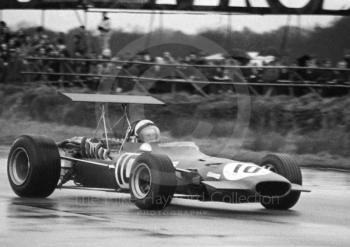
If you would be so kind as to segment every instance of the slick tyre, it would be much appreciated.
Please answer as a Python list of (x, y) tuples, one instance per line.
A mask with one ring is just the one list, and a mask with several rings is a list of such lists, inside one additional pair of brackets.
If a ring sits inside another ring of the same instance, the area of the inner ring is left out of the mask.
[[(260, 165), (263, 167), (267, 168), (276, 173), (286, 178), (292, 183), (302, 185), (302, 176), (300, 168), (296, 160), (287, 155), (282, 154), (280, 155), (272, 155), (272, 154), (264, 157)], [(264, 207), (268, 209), (285, 210), (289, 209), (296, 204), (300, 197), (300, 191), (292, 191), (286, 195), (282, 197), (274, 198), (263, 198), (261, 203)]]
[(130, 187), (131, 199), (138, 208), (145, 210), (161, 210), (168, 206), (171, 201), (176, 189), (176, 180), (175, 169), (171, 161), (167, 156), (163, 155), (148, 153), (142, 153), (135, 161), (131, 171), (130, 180)]
[(60, 176), (60, 157), (58, 149), (54, 141), (48, 138), (40, 136), (32, 136), (24, 135), (16, 139), (10, 150), (7, 167), (7, 171), (9, 182), (14, 192), (21, 197), (34, 197), (45, 198), (52, 194), (56, 187)]

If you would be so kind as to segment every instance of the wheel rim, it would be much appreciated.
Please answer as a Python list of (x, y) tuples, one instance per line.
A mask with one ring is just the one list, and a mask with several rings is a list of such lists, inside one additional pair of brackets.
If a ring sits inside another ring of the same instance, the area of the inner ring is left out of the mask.
[(268, 170), (272, 172), (275, 172), (276, 174), (276, 169), (274, 165), (268, 163), (266, 164), (265, 164), (262, 166), (263, 168)]
[(15, 185), (19, 186), (25, 183), (29, 175), (30, 169), (30, 164), (29, 157), (27, 151), (23, 148), (17, 148), (11, 157), (9, 165), (9, 173), (12, 181)]
[(146, 197), (150, 192), (151, 188), (151, 184), (152, 178), (150, 169), (146, 164), (142, 163), (140, 164), (139, 164), (135, 171), (134, 176), (134, 178), (131, 185), (134, 193), (134, 196), (139, 199), (142, 199)]

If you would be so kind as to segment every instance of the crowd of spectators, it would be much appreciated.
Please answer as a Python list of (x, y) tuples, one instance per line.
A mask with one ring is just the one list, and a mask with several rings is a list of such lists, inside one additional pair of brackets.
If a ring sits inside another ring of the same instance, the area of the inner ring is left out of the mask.
[[(59, 33), (54, 39), (47, 34), (42, 27), (38, 27), (31, 31), (31, 35), (21, 30), (12, 33), (4, 21), (0, 21), (0, 74), (1, 82), (14, 80), (18, 78), (19, 74), (13, 72), (17, 72), (25, 66), (26, 62), (25, 57), (30, 56), (47, 57), (45, 56), (56, 57), (68, 56), (65, 40), (65, 36), (64, 33)], [(37, 66), (42, 68), (48, 65), (44, 61), (38, 61)]]
[[(149, 52), (145, 51), (134, 54), (124, 54), (120, 56), (113, 56), (111, 50), (104, 44), (101, 54), (93, 53), (89, 48), (86, 31), (84, 26), (79, 27), (69, 39), (64, 33), (50, 34), (41, 27), (33, 28), (30, 33), (22, 31), (11, 32), (6, 23), (1, 20), (0, 25), (0, 82), (4, 82), (14, 80), (12, 71), (18, 72), (27, 68), (38, 71), (52, 73), (72, 73), (96, 75), (95, 77), (78, 75), (70, 78), (66, 75), (33, 75), (30, 80), (67, 81), (82, 80), (101, 85), (111, 85), (117, 90), (123, 90), (131, 79), (104, 78), (97, 75), (118, 75), (167, 79), (178, 79), (208, 81), (230, 81), (241, 82), (245, 81), (257, 83), (272, 83), (290, 81), (298, 81), (318, 83), (350, 83), (349, 73), (350, 63), (350, 51), (345, 52), (344, 59), (335, 64), (329, 59), (320, 60), (310, 55), (305, 55), (299, 58), (293, 63), (286, 63), (284, 58), (276, 57), (270, 61), (261, 63), (257, 66), (247, 53), (241, 50), (234, 50), (228, 55), (214, 58), (208, 54), (193, 52), (184, 57), (176, 57), (168, 51), (153, 57)], [(112, 62), (78, 61), (66, 63), (55, 61), (38, 60), (29, 63), (25, 58), (29, 56), (38, 57), (62, 58), (67, 57), (111, 60)], [(242, 69), (235, 68), (231, 69), (226, 67), (231, 65), (250, 66)], [(268, 68), (261, 68), (261, 65), (272, 66)], [(117, 61), (130, 61), (124, 64)], [(119, 83), (123, 87), (114, 86)], [(169, 65), (174, 64), (179, 65), (173, 67)], [(199, 67), (203, 65), (208, 65), (204, 68)], [(67, 42), (71, 43), (68, 48)]]

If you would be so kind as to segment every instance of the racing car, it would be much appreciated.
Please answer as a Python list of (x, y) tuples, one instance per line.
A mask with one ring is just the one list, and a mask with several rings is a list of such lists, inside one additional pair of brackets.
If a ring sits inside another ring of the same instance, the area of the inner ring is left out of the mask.
[[(288, 155), (280, 154), (270, 154), (263, 158), (259, 164), (209, 156), (201, 152), (196, 144), (189, 142), (161, 142), (159, 128), (151, 121), (145, 119), (131, 122), (129, 115), (129, 104), (150, 104), (163, 105), (162, 101), (150, 96), (116, 95), (69, 93), (62, 93), (73, 101), (86, 102), (94, 102), (101, 105), (101, 116), (97, 127), (103, 126), (103, 134), (99, 137), (75, 137), (56, 143), (49, 137), (25, 135), (19, 137), (14, 141), (9, 153), (7, 169), (9, 182), (14, 192), (21, 197), (37, 197), (42, 198), (50, 196), (56, 189), (73, 188), (80, 189), (85, 188), (110, 190), (122, 193), (130, 193), (132, 202), (140, 209), (149, 210), (160, 210), (166, 208), (174, 197), (207, 201), (214, 201), (230, 203), (246, 203), (255, 202), (260, 203), (267, 209), (287, 210), (294, 206), (299, 199), (301, 192), (308, 192), (302, 185), (302, 176), (301, 171), (296, 161)], [(122, 108), (122, 116), (118, 122), (122, 120), (127, 123), (126, 133), (120, 139), (108, 132), (105, 105), (109, 103), (118, 103)]]

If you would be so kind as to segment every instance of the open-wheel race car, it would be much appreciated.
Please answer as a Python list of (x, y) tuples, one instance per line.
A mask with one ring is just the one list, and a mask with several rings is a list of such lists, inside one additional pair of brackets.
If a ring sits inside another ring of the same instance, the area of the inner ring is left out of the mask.
[[(302, 174), (297, 162), (289, 156), (270, 154), (263, 158), (260, 164), (256, 164), (209, 156), (201, 152), (194, 143), (184, 142), (160, 143), (160, 130), (151, 120), (142, 120), (131, 123), (128, 114), (128, 104), (163, 104), (163, 102), (149, 96), (86, 94), (72, 94), (64, 93), (74, 101), (100, 103), (102, 107), (101, 116), (99, 123), (103, 126), (104, 134), (99, 138), (76, 137), (57, 143), (48, 137), (24, 135), (19, 137), (14, 141), (9, 154), (7, 171), (10, 184), (15, 193), (21, 197), (48, 197), (56, 188), (91, 188), (111, 190), (130, 193), (132, 202), (140, 209), (157, 210), (164, 209), (171, 201), (175, 197), (205, 201), (214, 201), (234, 203), (260, 202), (265, 208), (286, 210), (294, 206), (299, 199), (301, 192), (306, 191), (302, 186)], [(105, 103), (119, 103), (123, 109), (122, 119), (126, 122), (128, 127), (123, 138), (110, 137), (106, 125), (106, 117), (104, 107)]]

